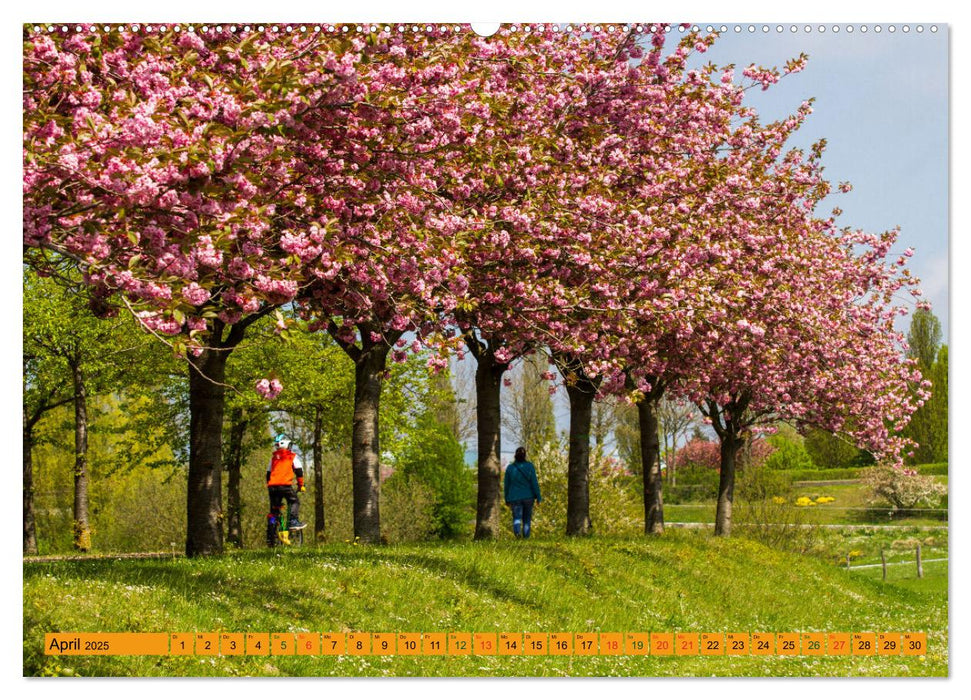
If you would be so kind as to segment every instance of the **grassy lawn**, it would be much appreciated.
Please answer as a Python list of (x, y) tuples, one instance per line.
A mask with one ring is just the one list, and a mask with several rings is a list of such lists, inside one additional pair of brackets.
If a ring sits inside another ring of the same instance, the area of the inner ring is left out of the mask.
[[(777, 551), (743, 539), (714, 539), (706, 532), (671, 531), (661, 538), (563, 540), (554, 538), (488, 543), (463, 542), (364, 547), (338, 544), (280, 552), (249, 551), (203, 560), (100, 560), (24, 564), (24, 675), (249, 676), (299, 675), (314, 676), (662, 676), (947, 675), (947, 569), (926, 567), (929, 576), (915, 583), (897, 571), (889, 582), (881, 582), (878, 568), (847, 572), (815, 557)], [(42, 651), (43, 633), (63, 631), (246, 632), (355, 631), (380, 632), (491, 631), (499, 632), (752, 631), (927, 631), (929, 652), (925, 657), (400, 657), (46, 657)]]
[[(866, 489), (861, 483), (827, 485), (805, 484), (793, 486), (792, 498), (806, 497), (814, 501), (822, 497), (834, 498), (832, 502), (809, 506), (799, 506), (804, 522), (829, 525), (838, 524), (863, 525), (867, 524), (925, 526), (937, 526), (946, 525), (946, 512), (927, 512), (917, 511), (904, 514), (892, 513), (888, 507), (875, 507), (868, 503)], [(675, 523), (714, 523), (715, 505), (712, 501), (683, 504), (664, 504), (665, 521)], [(936, 480), (946, 485), (948, 481), (948, 476), (936, 476)]]

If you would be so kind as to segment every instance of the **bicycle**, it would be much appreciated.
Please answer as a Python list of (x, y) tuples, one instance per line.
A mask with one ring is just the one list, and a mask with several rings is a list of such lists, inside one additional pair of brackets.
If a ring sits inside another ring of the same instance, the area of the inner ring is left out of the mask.
[(291, 530), (288, 528), (290, 506), (287, 502), (285, 516), (282, 507), (279, 514), (271, 512), (267, 517), (267, 546), (271, 548), (278, 546), (302, 546), (303, 542), (303, 529)]

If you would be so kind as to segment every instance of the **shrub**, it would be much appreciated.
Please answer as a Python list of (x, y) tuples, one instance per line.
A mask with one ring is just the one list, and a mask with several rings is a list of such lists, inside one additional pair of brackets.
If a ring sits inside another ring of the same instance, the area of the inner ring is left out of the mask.
[(705, 466), (690, 465), (679, 468), (676, 474), (676, 485), (665, 487), (663, 498), (666, 503), (677, 504), (710, 500), (716, 497), (719, 483), (719, 471)]
[(795, 470), (812, 469), (814, 464), (802, 440), (797, 434), (793, 437), (784, 433), (779, 433), (768, 438), (767, 442), (776, 449), (768, 456), (763, 464), (766, 468), (776, 470)]
[(434, 512), (436, 504), (436, 495), (433, 489), (421, 480), (396, 471), (382, 484), (380, 496), (381, 532), (384, 539), (390, 543), (419, 541), (427, 539), (436, 532), (436, 522)]
[(914, 470), (888, 466), (878, 466), (864, 470), (863, 481), (870, 492), (870, 501), (874, 504), (888, 504), (895, 510), (904, 510), (922, 507), (935, 508), (941, 501), (942, 497), (946, 495), (947, 489), (944, 485), (937, 482), (933, 477), (921, 475)]
[(844, 469), (826, 469), (792, 470), (786, 473), (793, 482), (806, 481), (831, 481), (859, 479), (862, 471), (863, 470), (855, 468), (848, 468)]
[[(591, 455), (589, 484), (590, 492), (590, 515), (593, 531), (599, 535), (630, 535), (642, 533), (644, 520), (643, 501), (640, 491), (641, 482), (637, 476), (631, 474), (616, 460), (601, 455), (594, 451)], [(562, 535), (566, 530), (567, 496), (567, 455), (555, 443), (549, 443), (535, 453), (532, 460), (536, 467), (543, 502), (534, 512), (534, 533)], [(507, 517), (508, 511), (504, 511), (503, 518)]]
[(772, 547), (805, 553), (813, 549), (817, 543), (820, 531), (818, 527), (807, 520), (807, 508), (800, 508), (794, 496), (788, 474), (763, 467), (744, 470), (739, 473), (733, 518), (735, 523), (735, 533)]
[(463, 448), (446, 425), (438, 422), (428, 413), (418, 419), (415, 429), (408, 438), (396, 463), (399, 468), (406, 476), (420, 480), (431, 489), (434, 496), (433, 520), (435, 533), (440, 537), (449, 538), (465, 534), (470, 520), (474, 515), (475, 486), (473, 482), (474, 473), (465, 466)]

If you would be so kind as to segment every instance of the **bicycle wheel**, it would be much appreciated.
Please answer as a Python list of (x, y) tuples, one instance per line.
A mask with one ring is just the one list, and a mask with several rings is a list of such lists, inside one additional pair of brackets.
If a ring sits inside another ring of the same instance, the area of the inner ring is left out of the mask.
[(276, 546), (278, 541), (278, 522), (276, 518), (270, 515), (267, 520), (266, 542), (268, 547), (272, 548)]

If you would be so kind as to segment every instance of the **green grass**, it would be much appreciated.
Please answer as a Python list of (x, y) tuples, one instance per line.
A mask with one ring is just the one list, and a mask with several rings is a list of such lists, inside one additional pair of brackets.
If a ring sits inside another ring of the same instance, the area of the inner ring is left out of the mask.
[[(792, 500), (805, 496), (813, 500), (823, 496), (834, 497), (833, 502), (816, 505), (799, 507), (800, 513), (806, 523), (836, 525), (845, 524), (864, 525), (869, 524), (919, 526), (941, 526), (947, 524), (947, 513), (945, 508), (935, 512), (925, 511), (916, 511), (908, 513), (891, 513), (890, 507), (874, 507), (869, 502), (866, 487), (861, 483), (826, 485), (805, 484), (792, 486)], [(707, 502), (664, 505), (665, 522), (702, 523), (714, 524), (715, 506), (713, 499)], [(948, 476), (937, 476), (937, 480), (947, 486)]]
[[(282, 552), (249, 551), (203, 560), (101, 560), (24, 564), (24, 675), (183, 676), (415, 676), (662, 676), (947, 675), (947, 576), (927, 577), (920, 586), (881, 581), (867, 570), (848, 572), (812, 557), (773, 550), (743, 539), (715, 539), (705, 532), (670, 531), (661, 538), (567, 540), (537, 537), (527, 542), (453, 543), (360, 547), (342, 543)], [(809, 657), (302, 657), (47, 657), (42, 650), (44, 633), (64, 631), (244, 632), (355, 631), (379, 632), (468, 631), (522, 632), (593, 631), (927, 631), (929, 652), (926, 657), (895, 658)]]

